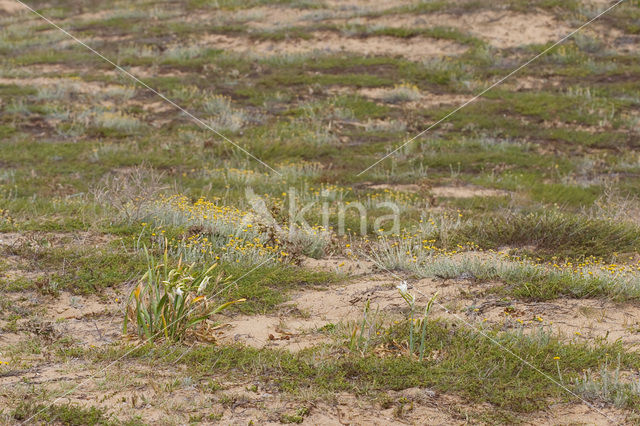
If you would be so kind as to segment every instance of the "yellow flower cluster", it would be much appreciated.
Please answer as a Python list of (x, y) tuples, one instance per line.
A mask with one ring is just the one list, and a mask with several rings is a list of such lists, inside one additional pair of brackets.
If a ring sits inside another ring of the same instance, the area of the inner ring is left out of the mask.
[(596, 276), (594, 275), (626, 278), (640, 276), (640, 258), (634, 262), (631, 256), (628, 263), (616, 263), (608, 264), (602, 259), (591, 256), (579, 262), (575, 262), (567, 261), (559, 263), (554, 261), (546, 263), (545, 266), (549, 269), (572, 272), (581, 276)]
[(161, 198), (155, 202), (151, 215), (158, 229), (164, 225), (181, 226), (190, 226), (193, 233), (181, 239), (171, 238), (167, 240), (156, 231), (151, 236), (157, 236), (160, 243), (166, 240), (167, 248), (173, 253), (189, 261), (193, 261), (204, 258), (220, 259), (240, 263), (259, 263), (265, 260), (274, 259), (282, 260), (285, 256), (281, 255), (281, 242), (276, 238), (271, 237), (265, 232), (261, 231), (255, 217), (249, 212), (233, 207), (218, 205), (216, 201), (212, 201), (201, 198), (192, 203), (185, 195), (175, 195)]
[(251, 264), (260, 263), (266, 260), (271, 259), (281, 261), (285, 260), (287, 254), (282, 251), (279, 244), (271, 244), (261, 241), (259, 237), (255, 237), (250, 240), (229, 235), (225, 241), (212, 241), (207, 237), (200, 234), (196, 234), (181, 240), (174, 239), (170, 239), (166, 242), (169, 250), (177, 256), (189, 261), (201, 259), (210, 259), (221, 260), (238, 263), (246, 263)]
[(241, 226), (244, 222), (248, 223), (247, 219), (250, 215), (250, 213), (234, 207), (224, 206), (219, 206), (216, 200), (210, 201), (202, 197), (193, 203), (185, 195), (173, 195), (168, 197), (162, 196), (155, 202), (155, 217), (160, 217), (164, 216), (171, 225), (200, 225), (226, 229), (230, 227), (235, 230)]
[(373, 205), (382, 202), (392, 202), (398, 204), (411, 206), (416, 204), (421, 201), (421, 197), (417, 193), (397, 191), (389, 189), (385, 189), (381, 191), (369, 194), (367, 194), (366, 205)]
[(396, 84), (394, 85), (394, 89), (402, 89), (414, 91), (418, 92), (421, 90), (414, 84), (406, 82), (402, 82), (401, 84)]
[(5, 222), (10, 224), (14, 223), (14, 219), (10, 216), (9, 211), (5, 209), (0, 209), (0, 223)]

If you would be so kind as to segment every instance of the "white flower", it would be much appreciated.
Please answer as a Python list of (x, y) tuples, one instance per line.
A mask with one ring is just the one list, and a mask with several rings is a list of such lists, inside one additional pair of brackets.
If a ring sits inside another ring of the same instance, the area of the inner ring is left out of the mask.
[(181, 288), (179, 287), (177, 287), (176, 290), (176, 295), (178, 296), (182, 296), (183, 294), (183, 292)]
[(408, 292), (408, 285), (406, 281), (403, 281), (402, 283), (396, 286), (399, 292), (402, 297), (409, 305), (413, 306), (413, 305), (415, 301), (415, 296)]
[(199, 286), (198, 285), (197, 293), (199, 293), (203, 292), (206, 288), (210, 280), (211, 276), (206, 276), (201, 282)]

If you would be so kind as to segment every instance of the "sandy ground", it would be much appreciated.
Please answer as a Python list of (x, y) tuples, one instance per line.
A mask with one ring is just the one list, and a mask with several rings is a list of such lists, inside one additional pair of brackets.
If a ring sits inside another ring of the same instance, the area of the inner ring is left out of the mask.
[(19, 4), (19, 3), (12, 0), (0, 0), (0, 11), (4, 12), (5, 13), (12, 14), (17, 13), (24, 10), (28, 10), (23, 6)]
[[(16, 375), (0, 376), (0, 382), (8, 395), (23, 392), (31, 385), (44, 386), (52, 390), (60, 390), (71, 384), (80, 385), (75, 392), (59, 401), (98, 405), (117, 415), (139, 414), (149, 421), (164, 420), (167, 412), (182, 413), (219, 413), (230, 424), (240, 424), (251, 419), (266, 424), (277, 424), (282, 413), (294, 413), (300, 403), (268, 389), (256, 388), (248, 392), (247, 386), (253, 382), (225, 382), (223, 394), (234, 401), (231, 407), (220, 402), (220, 395), (203, 393), (184, 377), (179, 364), (167, 364), (160, 369), (141, 363), (117, 364), (104, 371), (77, 360), (61, 364), (34, 355), (29, 361), (30, 367)], [(309, 262), (308, 267), (324, 268), (337, 263), (354, 268), (353, 278), (347, 283), (333, 285), (323, 290), (307, 290), (298, 292), (274, 314), (249, 316), (218, 316), (219, 325), (213, 331), (218, 343), (240, 343), (256, 347), (269, 347), (295, 351), (332, 340), (318, 329), (326, 324), (348, 324), (361, 319), (364, 305), (368, 301), (386, 320), (401, 319), (406, 313), (406, 305), (395, 288), (399, 278), (378, 271), (370, 264), (337, 258)], [(487, 322), (513, 329), (533, 330), (543, 324), (570, 340), (602, 338), (611, 341), (620, 340), (628, 346), (637, 344), (640, 337), (640, 309), (632, 305), (618, 305), (608, 302), (589, 300), (560, 300), (544, 303), (512, 303), (508, 308), (497, 299), (483, 296), (481, 291), (494, 284), (462, 279), (448, 281), (424, 279), (410, 282), (410, 291), (419, 295), (418, 304), (437, 291), (439, 303), (432, 314), (473, 327), (481, 327)], [(0, 334), (0, 354), (7, 346), (24, 344), (34, 334), (52, 339), (71, 338), (75, 344), (85, 347), (98, 347), (120, 341), (125, 291), (110, 291), (102, 296), (75, 296), (63, 293), (57, 298), (31, 293), (12, 294), (13, 303), (28, 310), (45, 309), (41, 320), (19, 320), (17, 326), (18, 332)], [(465, 424), (458, 408), (465, 403), (450, 395), (436, 393), (431, 390), (414, 388), (391, 393), (392, 400), (413, 401), (413, 407), (405, 411), (377, 406), (348, 394), (336, 396), (335, 402), (313, 403), (306, 421), (310, 424), (417, 424), (428, 418), (431, 424)], [(558, 404), (547, 412), (522, 418), (528, 424), (608, 424), (605, 417), (597, 415), (584, 404)], [(624, 418), (624, 413), (607, 408), (606, 414), (620, 420)], [(183, 377), (183, 382), (170, 391), (164, 390), (177, 377)], [(108, 392), (101, 385), (106, 379), (110, 383)]]
[(425, 191), (437, 197), (462, 198), (487, 197), (506, 196), (510, 194), (506, 191), (472, 186), (444, 186), (426, 187), (424, 188), (416, 184), (377, 184), (375, 185), (370, 185), (369, 188), (374, 189), (388, 189), (401, 192), (418, 192)]
[[(301, 405), (308, 407), (309, 413), (305, 420), (308, 424), (331, 424), (376, 425), (418, 423), (427, 417), (437, 424), (463, 424), (462, 420), (453, 408), (462, 402), (451, 396), (436, 393), (428, 389), (413, 388), (391, 393), (392, 400), (416, 403), (399, 414), (395, 408), (384, 408), (349, 394), (336, 395), (334, 402), (301, 402), (260, 386), (252, 387), (255, 381), (228, 382), (221, 378), (218, 385), (222, 390), (215, 394), (203, 392), (185, 375), (181, 366), (174, 363), (165, 363), (160, 369), (157, 362), (152, 366), (142, 361), (114, 362), (104, 369), (89, 363), (71, 360), (61, 363), (36, 355), (22, 361), (29, 368), (9, 370), (0, 375), (0, 384), (4, 390), (0, 400), (28, 393), (32, 385), (62, 396), (55, 403), (91, 404), (117, 416), (139, 415), (150, 423), (180, 422), (184, 415), (221, 415), (225, 424), (245, 424), (250, 420), (264, 424), (279, 424), (282, 414), (294, 414)], [(110, 293), (106, 298), (73, 296), (65, 293), (56, 298), (41, 296), (35, 293), (23, 293), (15, 296), (14, 303), (29, 309), (46, 308), (46, 321), (18, 321), (18, 333), (3, 333), (0, 337), (0, 354), (9, 346), (26, 344), (31, 335), (45, 336), (52, 341), (71, 337), (75, 344), (86, 348), (107, 345), (120, 340), (123, 294)], [(311, 326), (314, 320), (300, 320), (286, 311), (288, 304), (281, 310), (283, 318), (257, 316), (251, 317), (235, 316), (226, 324), (237, 338), (233, 340), (260, 347), (276, 346), (292, 350), (323, 341), (312, 335), (290, 333), (296, 326)], [(263, 338), (263, 331), (275, 334), (275, 339)], [(311, 302), (316, 296), (306, 297), (299, 298)], [(73, 389), (72, 393), (65, 395), (68, 389)], [(213, 373), (211, 380), (218, 381)], [(224, 331), (219, 338), (224, 341)], [(286, 327), (279, 322), (286, 322)]]
[[(508, 48), (531, 44), (543, 44), (551, 41), (555, 41), (570, 32), (570, 28), (549, 14), (541, 12), (532, 12), (527, 14), (505, 11), (476, 11), (453, 14), (432, 13), (416, 15), (405, 14), (384, 16), (363, 20), (368, 26), (384, 26), (398, 28), (422, 28), (445, 27), (454, 28), (464, 32), (468, 31), (482, 40), (497, 48)], [(358, 17), (351, 22), (358, 22)]]

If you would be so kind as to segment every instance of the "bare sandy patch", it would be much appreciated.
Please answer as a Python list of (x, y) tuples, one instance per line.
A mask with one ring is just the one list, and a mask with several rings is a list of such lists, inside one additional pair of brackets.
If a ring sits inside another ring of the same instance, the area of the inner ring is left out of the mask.
[(557, 20), (553, 15), (541, 12), (526, 14), (520, 14), (512, 12), (505, 12), (487, 11), (474, 14), (463, 14), (452, 18), (448, 20), (443, 16), (438, 17), (438, 21), (445, 26), (457, 26), (462, 29), (471, 28), (473, 33), (486, 40), (492, 45), (499, 48), (508, 48), (531, 44), (542, 44), (557, 40), (567, 34), (571, 29), (565, 24)]
[(43, 362), (26, 370), (15, 372), (13, 376), (0, 377), (0, 384), (5, 392), (0, 397), (0, 403), (6, 408), (32, 396), (30, 390), (36, 388), (50, 393), (52, 402), (58, 405), (72, 404), (84, 407), (96, 407), (122, 419), (128, 419), (138, 416), (153, 424), (182, 424), (191, 413), (210, 413), (216, 409), (221, 412), (225, 409), (218, 402), (218, 397), (197, 387), (180, 366), (169, 364), (151, 366), (129, 360), (125, 363), (114, 363), (104, 370), (100, 364), (94, 365), (71, 360), (65, 363), (53, 363)]
[(365, 14), (368, 12), (380, 12), (398, 7), (411, 5), (416, 2), (413, 0), (388, 0), (384, 1), (368, 0), (328, 0), (323, 2), (332, 9), (340, 11), (357, 12), (360, 14)]
[(311, 12), (310, 10), (282, 7), (257, 7), (234, 12), (231, 18), (235, 21), (243, 22), (248, 28), (265, 29), (278, 29), (293, 26), (302, 26), (299, 24), (312, 23), (312, 21), (302, 19)]
[(437, 197), (460, 198), (485, 197), (504, 196), (509, 195), (509, 193), (505, 191), (493, 189), (471, 186), (439, 186), (430, 188), (424, 185), (412, 184), (377, 184), (369, 186), (369, 188), (374, 189), (391, 190), (395, 191), (416, 193), (421, 192), (428, 192), (432, 195)]
[(390, 391), (389, 396), (397, 402), (404, 401), (411, 403), (411, 408), (407, 410), (399, 409), (395, 406), (388, 408), (381, 407), (377, 404), (372, 407), (370, 403), (349, 394), (343, 393), (338, 395), (334, 404), (320, 403), (305, 420), (305, 423), (320, 425), (338, 424), (347, 425), (392, 425), (423, 424), (427, 418), (430, 425), (461, 425), (467, 423), (457, 415), (453, 407), (461, 403), (458, 399), (443, 395), (424, 388), (410, 388), (400, 391)]
[(357, 319), (361, 317), (366, 300), (371, 300), (371, 306), (385, 310), (400, 306), (400, 298), (395, 298), (394, 277), (382, 275), (374, 275), (347, 285), (338, 285), (326, 291), (309, 291), (292, 295), (292, 302), (297, 308), (306, 313), (312, 318), (332, 323)]
[(584, 403), (579, 404), (573, 403), (556, 404), (547, 411), (542, 413), (537, 413), (524, 419), (524, 424), (529, 425), (599, 425), (626, 424), (629, 416), (629, 414), (617, 409), (610, 407), (598, 407), (599, 413)]
[(0, 233), (0, 245), (12, 246), (22, 239), (23, 237), (24, 239), (24, 234), (15, 232), (10, 232), (8, 233)]
[(327, 337), (317, 333), (317, 329), (327, 323), (319, 320), (290, 317), (286, 316), (251, 315), (235, 317), (217, 327), (214, 333), (216, 340), (223, 344), (241, 343), (248, 346), (260, 348), (266, 347), (286, 349), (294, 352), (329, 341)]
[[(15, 306), (19, 306), (24, 311), (32, 314), (17, 320), (17, 326), (20, 331), (19, 340), (28, 339), (35, 335), (51, 338), (71, 337), (77, 344), (84, 345), (99, 346), (113, 343), (121, 338), (124, 303), (125, 297), (121, 294), (108, 289), (102, 297), (73, 295), (63, 291), (58, 297), (44, 296), (35, 292), (10, 293), (4, 296), (10, 299)], [(43, 316), (42, 311), (47, 312)]]
[(119, 340), (122, 335), (122, 325), (124, 304), (127, 296), (109, 290), (101, 299), (94, 296), (88, 297), (75, 296), (64, 293), (50, 306), (49, 310), (56, 322), (58, 331), (62, 334), (71, 336), (82, 344), (97, 346), (111, 343)]
[(387, 189), (395, 191), (404, 192), (418, 192), (423, 188), (419, 185), (415, 184), (375, 184), (369, 186), (370, 189), (381, 190), (385, 190)]
[[(9, 283), (19, 281), (17, 280), (30, 281), (36, 281), (45, 277), (44, 272), (27, 271), (20, 269), (16, 269), (10, 268), (0, 272), (0, 278)], [(15, 259), (10, 259), (11, 261)]]
[[(470, 326), (484, 322), (499, 325), (506, 328), (523, 328), (533, 330), (540, 326), (549, 327), (553, 334), (563, 339), (592, 341), (603, 339), (612, 342), (619, 340), (629, 346), (640, 344), (640, 309), (632, 304), (617, 304), (609, 301), (589, 299), (561, 299), (545, 302), (506, 301), (496, 296), (485, 295), (486, 290), (502, 284), (478, 281), (473, 277), (462, 276), (458, 278), (444, 280), (427, 278), (409, 281), (409, 290), (418, 297), (418, 305), (426, 303), (433, 294), (438, 293), (437, 302), (432, 313), (433, 317), (440, 317), (463, 322)], [(399, 277), (389, 274), (375, 273), (346, 284), (338, 284), (324, 291), (307, 290), (293, 295), (292, 300), (282, 306), (291, 306), (304, 313), (305, 319), (294, 322), (307, 330), (316, 329), (326, 324), (361, 320), (364, 307), (367, 302), (388, 320), (405, 318), (408, 306), (400, 296), (396, 287), (401, 281)], [(276, 326), (275, 320), (271, 320), (271, 328)]]
[[(361, 319), (365, 304), (369, 302), (371, 309), (376, 309), (383, 315), (391, 319), (403, 318), (406, 314), (407, 308), (406, 302), (401, 297), (396, 287), (401, 281), (398, 277), (390, 274), (374, 274), (348, 284), (336, 285), (325, 291), (307, 291), (292, 295), (291, 303), (311, 318), (334, 323)], [(442, 280), (424, 279), (409, 282), (409, 290), (416, 295), (418, 305), (426, 303), (433, 294), (438, 293), (438, 306), (434, 307), (433, 315), (440, 315), (444, 313), (441, 305), (460, 299), (460, 291), (471, 292), (494, 285), (490, 283), (476, 284), (473, 280), (461, 279), (448, 280), (445, 284)]]
[(17, 13), (21, 11), (26, 11), (27, 9), (23, 6), (17, 2), (12, 0), (0, 0), (0, 11), (2, 11), (6, 13), (11, 14)]
[(354, 259), (343, 257), (326, 257), (328, 258), (319, 259), (307, 258), (302, 261), (302, 266), (311, 269), (323, 271), (329, 271), (346, 274), (352, 276), (373, 273), (375, 265), (371, 262), (366, 260)]
[[(275, 347), (295, 351), (331, 341), (320, 329), (329, 324), (348, 323), (361, 320), (365, 306), (368, 302), (371, 309), (378, 312), (385, 321), (400, 320), (406, 317), (408, 306), (395, 287), (402, 281), (396, 276), (384, 273), (374, 273), (362, 277), (352, 282), (334, 285), (325, 290), (306, 290), (293, 294), (290, 301), (281, 305), (277, 314), (244, 316), (244, 315), (228, 318), (221, 315), (217, 320), (222, 323), (214, 329), (214, 338), (221, 343), (240, 343), (254, 347)], [(499, 283), (477, 283), (474, 279), (462, 278), (449, 280), (429, 279), (412, 280), (409, 284), (410, 291), (416, 295), (418, 305), (424, 305), (433, 294), (438, 293), (437, 303), (432, 312), (432, 316), (453, 319), (461, 319), (444, 307), (449, 306), (459, 310), (465, 310), (477, 302), (469, 297)], [(477, 319), (473, 316), (466, 319), (469, 323), (474, 323)]]
[(176, 108), (163, 100), (162, 101), (148, 102), (133, 101), (129, 102), (129, 105), (134, 106), (139, 106), (143, 110), (148, 113), (155, 114), (162, 114), (175, 111)]
[(466, 12), (458, 14), (440, 13), (413, 15), (406, 14), (394, 15), (389, 15), (363, 20), (369, 26), (384, 26), (396, 28), (418, 28), (449, 27), (470, 33), (498, 48), (508, 48), (531, 44), (543, 44), (552, 41), (556, 41), (572, 30), (564, 23), (557, 20), (553, 15), (543, 12), (529, 13), (525, 14), (508, 11), (480, 11), (478, 12)]
[(104, 20), (114, 15), (114, 9), (108, 9), (106, 10), (92, 11), (81, 13), (76, 15), (72, 18), (74, 22), (83, 21), (93, 21)]
[(515, 77), (506, 81), (503, 85), (515, 91), (527, 91), (531, 90), (534, 91), (541, 90), (548, 87), (560, 87), (562, 83), (562, 79), (555, 77), (543, 78), (531, 76), (524, 76), (520, 77)]
[(579, 340), (588, 340), (603, 339), (610, 342), (618, 340), (629, 346), (640, 344), (640, 308), (629, 304), (620, 305), (611, 302), (585, 299), (564, 299), (545, 302), (528, 303), (515, 301), (506, 306), (500, 301), (492, 299), (477, 303), (477, 310), (474, 314), (490, 322), (500, 324), (510, 323), (513, 327), (519, 324), (526, 326), (549, 326), (553, 332), (565, 338)]
[(504, 196), (508, 195), (508, 192), (494, 189), (466, 186), (440, 186), (438, 187), (434, 187), (430, 190), (433, 195), (439, 197), (461, 198), (484, 197), (489, 197)]
[(329, 53), (338, 53), (345, 52), (363, 55), (374, 55), (399, 56), (410, 60), (417, 61), (427, 58), (454, 55), (464, 52), (465, 47), (451, 41), (417, 37), (407, 40), (402, 40), (392, 37), (383, 36), (369, 37), (365, 39), (345, 37), (331, 32), (318, 32), (309, 40), (293, 40), (271, 41), (260, 40), (254, 41), (246, 37), (235, 37), (217, 34), (206, 35), (200, 42), (204, 46), (231, 51), (244, 54), (254, 54), (260, 56), (268, 56), (288, 54), (298, 54), (314, 52)]

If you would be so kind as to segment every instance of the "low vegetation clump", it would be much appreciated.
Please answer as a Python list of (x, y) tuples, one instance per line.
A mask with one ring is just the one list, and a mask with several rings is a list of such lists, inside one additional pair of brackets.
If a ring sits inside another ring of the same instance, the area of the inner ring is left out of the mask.
[[(241, 257), (247, 261), (252, 259), (258, 262), (265, 259), (276, 259), (281, 252), (279, 241), (272, 239), (263, 227), (259, 226), (258, 218), (253, 213), (233, 207), (226, 206), (201, 198), (192, 203), (187, 196), (176, 196), (161, 197), (152, 204), (147, 211), (146, 219), (154, 225), (152, 236), (179, 257), (182, 256), (189, 261), (205, 259), (230, 260), (234, 261)], [(163, 227), (177, 227), (188, 230), (181, 238), (173, 237), (167, 240), (164, 235)], [(143, 227), (148, 226), (145, 221)]]
[(474, 241), (482, 248), (497, 248), (501, 246), (520, 247), (533, 246), (539, 252), (546, 255), (580, 257), (594, 256), (598, 257), (609, 256), (613, 253), (630, 253), (640, 249), (640, 228), (625, 222), (614, 222), (599, 218), (593, 218), (551, 210), (524, 214), (508, 214), (476, 222), (471, 222), (464, 227), (460, 228), (455, 238), (461, 241)]
[(640, 379), (633, 374), (624, 376), (618, 359), (616, 368), (611, 368), (609, 361), (605, 363), (596, 371), (586, 370), (581, 377), (574, 378), (574, 385), (580, 396), (590, 401), (599, 403), (612, 404), (617, 407), (624, 408), (629, 408), (637, 406), (640, 401)]
[(385, 93), (382, 99), (386, 102), (390, 103), (394, 103), (419, 100), (422, 96), (419, 89), (416, 85), (405, 83), (400, 84), (396, 84), (394, 88)]
[(209, 124), (215, 129), (219, 129), (221, 131), (229, 131), (233, 133), (241, 129), (250, 119), (244, 111), (233, 108), (233, 107), (229, 98), (222, 96), (214, 96), (206, 99), (203, 103), (203, 108), (206, 113), (211, 115), (212, 118), (209, 120)]
[[(246, 264), (259, 264), (272, 261), (289, 262), (294, 254), (303, 254), (313, 257), (321, 257), (332, 240), (329, 230), (320, 225), (308, 226), (279, 224), (264, 204), (259, 204), (257, 211), (241, 210), (201, 198), (192, 203), (184, 196), (175, 195), (160, 198), (148, 208), (146, 218), (155, 225), (150, 235), (162, 246), (170, 250), (173, 255), (191, 261), (205, 260), (209, 259)], [(176, 227), (187, 230), (181, 237), (165, 238), (165, 227)], [(276, 210), (283, 200), (269, 198)], [(144, 221), (143, 227), (149, 225)]]
[(98, 113), (95, 117), (95, 124), (99, 129), (113, 130), (127, 134), (133, 133), (142, 127), (142, 123), (136, 118), (120, 112), (115, 112), (106, 111)]
[(197, 268), (195, 264), (185, 265), (180, 259), (173, 269), (169, 264), (168, 254), (166, 250), (161, 264), (157, 262), (147, 251), (148, 268), (130, 295), (124, 322), (124, 334), (128, 333), (130, 324), (135, 327), (135, 333), (142, 339), (149, 341), (164, 339), (171, 341), (182, 341), (191, 334), (206, 333), (206, 320), (235, 303), (242, 303), (243, 299), (220, 303), (216, 297), (229, 286), (230, 278), (216, 271), (217, 263), (206, 268)]
[(29, 401), (25, 402), (23, 401), (12, 411), (12, 418), (17, 421), (27, 421), (56, 422), (67, 425), (102, 425), (115, 424), (115, 421), (105, 414), (97, 407), (84, 407), (72, 404), (60, 405), (53, 405), (37, 404)]
[(640, 296), (640, 261), (622, 257), (619, 263), (610, 263), (592, 256), (581, 260), (569, 260), (561, 261), (556, 258), (549, 261), (492, 250), (481, 250), (476, 243), (468, 243), (449, 250), (437, 247), (435, 239), (426, 239), (425, 234), (415, 233), (388, 239), (380, 238), (370, 256), (384, 268), (409, 272), (422, 277), (446, 279), (471, 278), (486, 281), (497, 281), (505, 284), (505, 291), (516, 296), (538, 300), (554, 299), (563, 296), (583, 298), (603, 296), (618, 300), (637, 300)]

